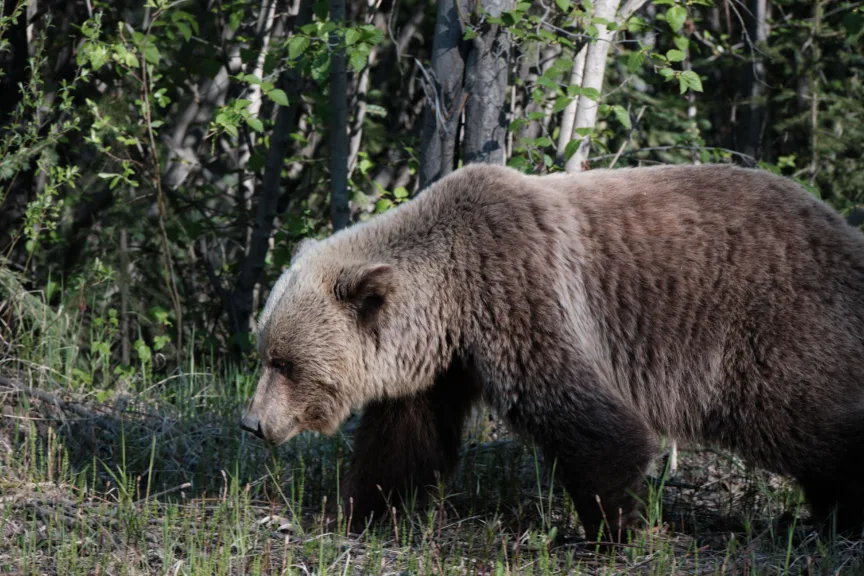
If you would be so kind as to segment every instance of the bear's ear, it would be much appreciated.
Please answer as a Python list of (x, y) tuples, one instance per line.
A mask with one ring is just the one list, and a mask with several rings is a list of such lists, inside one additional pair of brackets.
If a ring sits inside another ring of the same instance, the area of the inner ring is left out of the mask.
[(374, 263), (347, 267), (343, 268), (334, 286), (334, 294), (337, 300), (352, 307), (363, 320), (371, 320), (384, 305), (394, 286), (394, 272), (392, 266), (382, 263)]

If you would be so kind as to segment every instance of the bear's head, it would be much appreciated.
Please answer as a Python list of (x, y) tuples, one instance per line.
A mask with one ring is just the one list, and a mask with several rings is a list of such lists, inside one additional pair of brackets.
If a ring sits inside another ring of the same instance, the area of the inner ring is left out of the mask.
[(258, 347), (263, 370), (255, 393), (241, 421), (242, 428), (259, 436), (272, 445), (280, 445), (306, 429), (330, 435), (348, 415), (352, 406), (375, 395), (368, 373), (377, 351), (386, 307), (396, 285), (392, 266), (386, 263), (362, 261), (354, 262), (328, 258), (325, 253), (303, 258), (302, 246), (289, 267), (273, 288), (260, 318), (258, 328)]

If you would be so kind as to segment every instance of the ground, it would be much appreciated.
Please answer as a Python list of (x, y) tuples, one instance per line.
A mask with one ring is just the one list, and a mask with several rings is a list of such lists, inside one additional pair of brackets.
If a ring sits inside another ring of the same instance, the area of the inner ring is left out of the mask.
[(811, 530), (795, 484), (757, 470), (747, 470), (739, 460), (706, 448), (680, 447), (678, 471), (652, 492), (647, 511), (649, 525), (613, 554), (599, 554), (582, 537), (574, 510), (530, 447), (514, 439), (486, 412), (477, 413), (464, 442), (462, 463), (456, 478), (441, 487), (441, 496), (425, 510), (409, 510), (398, 504), (387, 522), (359, 536), (322, 532), (319, 515), (325, 497), (337, 497), (338, 475), (350, 449), (351, 422), (334, 439), (305, 434), (273, 452), (240, 431), (236, 420), (254, 382), (254, 374), (229, 367), (196, 368), (192, 363), (185, 369), (128, 382), (108, 374), (111, 386), (107, 393), (76, 380), (81, 374), (61, 374), (21, 358), (0, 364), (0, 573), (7, 574), (419, 574), (561, 574), (864, 574), (864, 544), (852, 542), (824, 543)]

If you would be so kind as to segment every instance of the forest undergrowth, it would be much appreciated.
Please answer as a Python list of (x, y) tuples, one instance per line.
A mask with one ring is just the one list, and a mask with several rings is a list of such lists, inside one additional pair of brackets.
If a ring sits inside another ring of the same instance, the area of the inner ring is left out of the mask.
[[(439, 496), (422, 509), (405, 502), (394, 502), (390, 517), (359, 534), (324, 531), (320, 515), (327, 498), (338, 497), (338, 480), (351, 449), (351, 421), (332, 439), (307, 433), (272, 451), (239, 430), (237, 419), (257, 380), (254, 362), (242, 366), (205, 355), (188, 354), (181, 364), (155, 353), (135, 367), (113, 366), (101, 343), (111, 337), (112, 314), (104, 322), (82, 323), (76, 311), (46, 306), (42, 294), (24, 291), (12, 273), (0, 270), (0, 314), (4, 352), (0, 357), (0, 574), (761, 574), (859, 574), (864, 572), (864, 545), (859, 542), (821, 540), (808, 522), (799, 489), (788, 480), (746, 467), (740, 460), (706, 447), (681, 446), (677, 471), (650, 480), (645, 526), (612, 553), (602, 553), (583, 537), (574, 507), (532, 447), (511, 437), (504, 426), (484, 410), (475, 414), (463, 445), (462, 463), (455, 477), (439, 487)], [(659, 470), (666, 461), (658, 454)]]

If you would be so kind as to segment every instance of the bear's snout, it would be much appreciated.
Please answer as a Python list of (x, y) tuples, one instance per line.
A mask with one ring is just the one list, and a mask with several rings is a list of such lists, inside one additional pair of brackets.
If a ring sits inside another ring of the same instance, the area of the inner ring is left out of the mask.
[(247, 414), (242, 417), (240, 421), (240, 427), (245, 431), (252, 433), (259, 438), (264, 438), (264, 436), (260, 420), (256, 417), (251, 416)]

